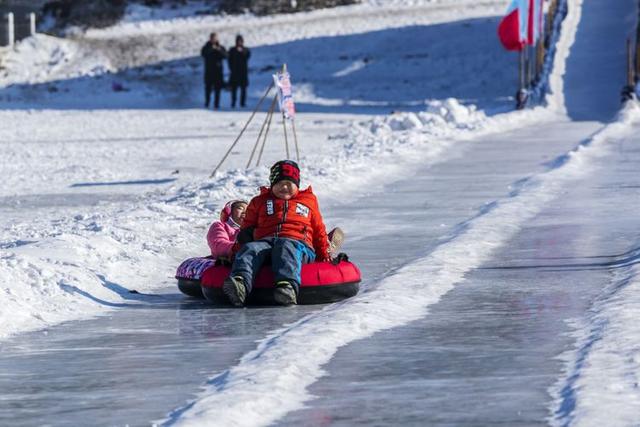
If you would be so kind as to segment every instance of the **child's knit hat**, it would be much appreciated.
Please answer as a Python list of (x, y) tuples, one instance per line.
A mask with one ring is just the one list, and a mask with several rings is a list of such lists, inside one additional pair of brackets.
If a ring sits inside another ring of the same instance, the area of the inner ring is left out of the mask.
[(300, 185), (300, 171), (299, 167), (295, 161), (289, 160), (281, 160), (276, 163), (271, 167), (270, 172), (270, 178), (269, 178), (271, 186), (282, 180), (289, 180), (293, 182), (298, 186)]

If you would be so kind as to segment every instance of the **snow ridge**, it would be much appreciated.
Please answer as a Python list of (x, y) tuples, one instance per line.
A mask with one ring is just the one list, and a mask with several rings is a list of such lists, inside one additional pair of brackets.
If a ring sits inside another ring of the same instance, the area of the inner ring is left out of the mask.
[(553, 66), (553, 72), (544, 80), (548, 80), (549, 92), (546, 98), (547, 105), (558, 113), (567, 114), (564, 93), (564, 77), (566, 73), (567, 61), (576, 38), (577, 29), (581, 19), (582, 7), (583, 0), (565, 0), (558, 5), (568, 9), (562, 22), (562, 29), (559, 38), (553, 41), (555, 52), (554, 58), (551, 65), (545, 64), (544, 74), (548, 72), (547, 67), (548, 66)]
[[(633, 318), (640, 312), (640, 269), (633, 266), (640, 258), (640, 252), (636, 248), (629, 256), (609, 267), (615, 270), (614, 279), (593, 304), (587, 324), (578, 328), (586, 333), (577, 340), (582, 344), (568, 358), (567, 364), (572, 366), (560, 389), (553, 393), (560, 396), (552, 419), (553, 425), (568, 426), (631, 425), (637, 418), (637, 414), (640, 409), (640, 392), (637, 387), (640, 382), (640, 348), (633, 338), (638, 336), (640, 330)], [(604, 372), (595, 372), (590, 366), (607, 367)], [(612, 408), (616, 408), (616, 418), (614, 423), (609, 412)], [(591, 374), (596, 378), (588, 378)], [(607, 411), (599, 410), (607, 407)]]
[[(565, 365), (565, 374), (550, 391), (555, 400), (550, 410), (550, 423), (555, 426), (620, 426), (635, 425), (640, 411), (640, 347), (637, 338), (640, 334), (637, 318), (640, 312), (640, 241), (635, 246), (607, 266), (613, 273), (612, 281), (593, 303), (584, 324), (575, 324), (577, 347), (559, 356)], [(618, 128), (629, 127), (640, 120), (640, 108), (637, 103), (630, 102), (622, 113)], [(609, 131), (616, 132), (610, 127), (594, 138), (606, 141)]]

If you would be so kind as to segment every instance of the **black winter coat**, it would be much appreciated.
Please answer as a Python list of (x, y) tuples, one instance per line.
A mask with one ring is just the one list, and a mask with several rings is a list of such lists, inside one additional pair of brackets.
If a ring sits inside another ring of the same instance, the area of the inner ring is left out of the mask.
[(230, 72), (229, 84), (236, 86), (249, 86), (248, 73), (248, 61), (251, 55), (250, 49), (243, 47), (241, 51), (236, 47), (234, 47), (229, 50), (228, 61)]
[(204, 59), (205, 66), (204, 77), (205, 83), (210, 83), (216, 85), (222, 86), (224, 82), (223, 73), (223, 62), (226, 57), (227, 59), (228, 54), (225, 48), (220, 45), (215, 46), (209, 41), (201, 48), (201, 55)]

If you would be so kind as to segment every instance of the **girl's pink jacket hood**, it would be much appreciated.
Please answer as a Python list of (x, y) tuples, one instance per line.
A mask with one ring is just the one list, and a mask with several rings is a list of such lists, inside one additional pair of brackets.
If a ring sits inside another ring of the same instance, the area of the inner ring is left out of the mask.
[(230, 201), (225, 205), (220, 214), (220, 220), (215, 222), (211, 225), (207, 234), (207, 241), (211, 251), (211, 255), (216, 258), (223, 256), (227, 257), (231, 255), (232, 248), (235, 243), (236, 237), (240, 230), (239, 225), (235, 224), (231, 218), (231, 207), (235, 201)]

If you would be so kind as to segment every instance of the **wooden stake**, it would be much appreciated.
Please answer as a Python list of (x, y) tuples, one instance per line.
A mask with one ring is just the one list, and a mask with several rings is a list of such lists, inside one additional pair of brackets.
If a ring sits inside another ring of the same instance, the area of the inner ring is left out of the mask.
[(635, 83), (634, 78), (633, 58), (633, 54), (632, 43), (630, 37), (627, 40), (627, 85), (630, 87), (634, 87)]
[(287, 132), (286, 125), (286, 118), (284, 112), (282, 114), (283, 127), (284, 133), (285, 146), (286, 152), (286, 158), (288, 159), (290, 158), (289, 149)]
[(298, 143), (297, 134), (295, 126), (295, 119), (292, 119), (292, 129), (294, 137), (295, 148), (296, 152), (296, 161), (299, 162), (300, 160), (299, 146)]
[(32, 12), (28, 14), (29, 24), (30, 32), (30, 36), (35, 36), (36, 34), (36, 14)]
[(519, 51), (518, 61), (519, 87), (519, 91), (523, 90), (525, 86), (525, 76), (524, 78), (525, 71), (524, 48)]
[(15, 43), (15, 30), (14, 15), (11, 11), (6, 15), (7, 21), (7, 34), (8, 46), (12, 48), (14, 48), (13, 47)]
[(543, 40), (542, 36), (538, 41), (537, 52), (537, 62), (536, 77), (540, 77), (542, 73), (544, 66), (545, 53), (545, 49), (543, 41)]
[(637, 17), (636, 38), (636, 47), (635, 68), (635, 80), (637, 83), (640, 79), (640, 9)]

